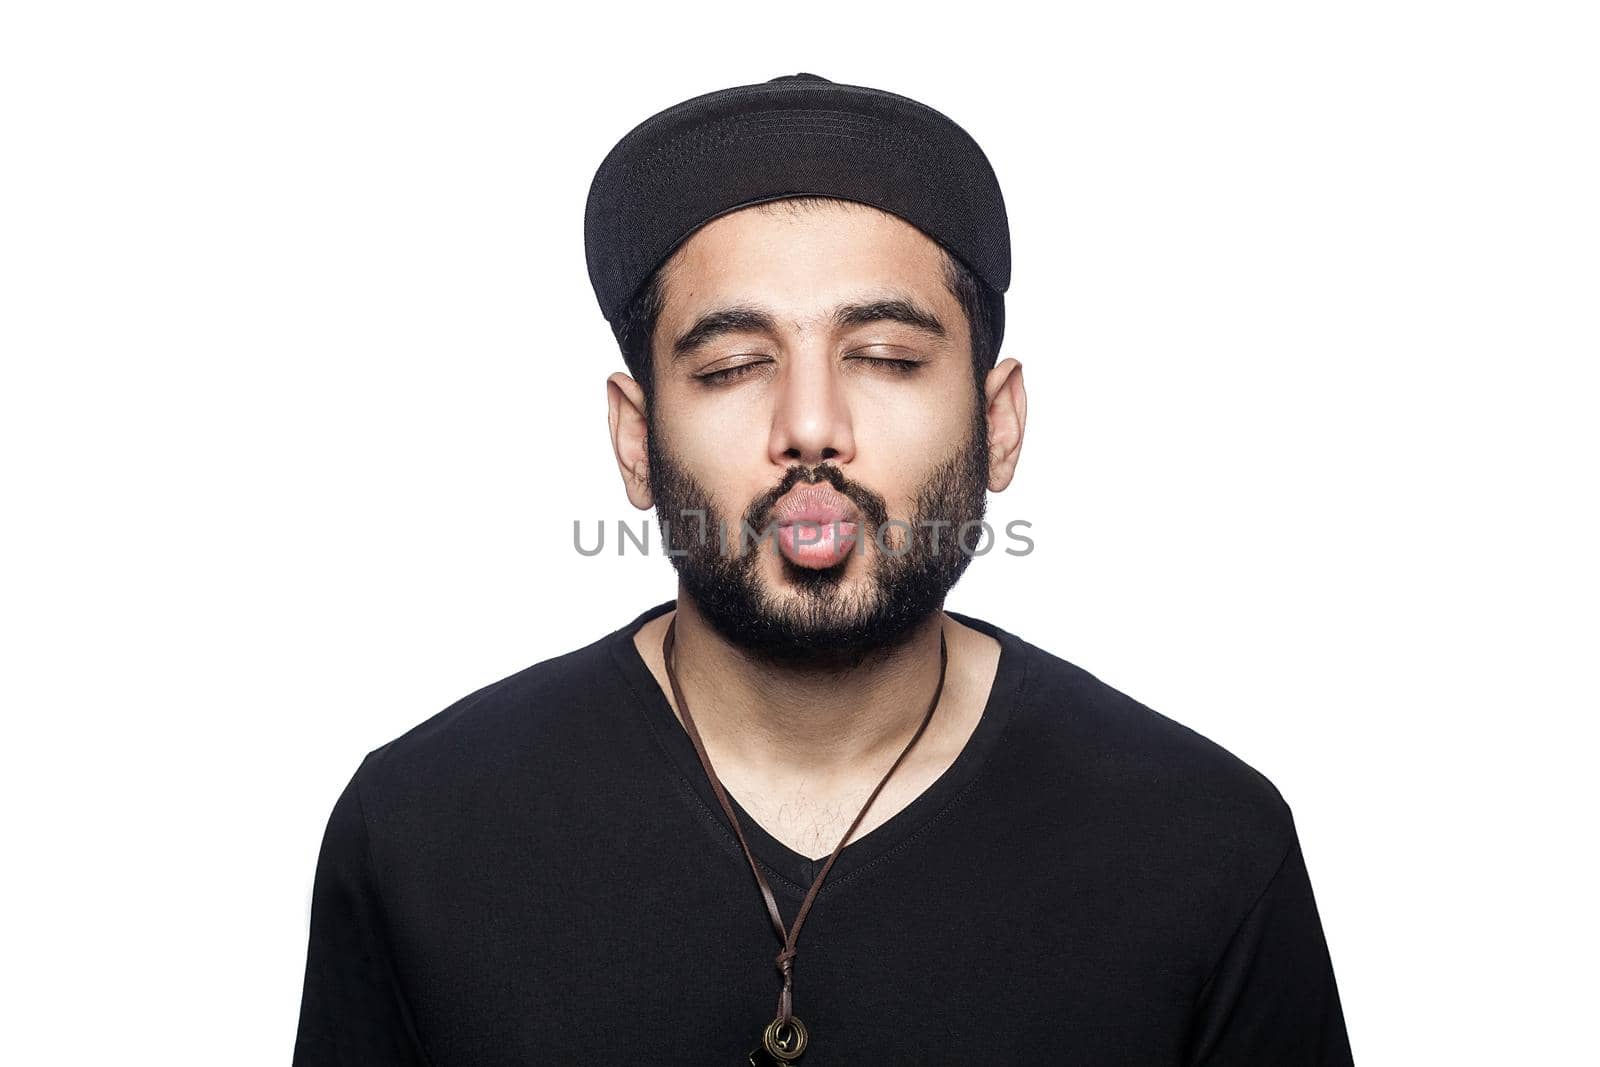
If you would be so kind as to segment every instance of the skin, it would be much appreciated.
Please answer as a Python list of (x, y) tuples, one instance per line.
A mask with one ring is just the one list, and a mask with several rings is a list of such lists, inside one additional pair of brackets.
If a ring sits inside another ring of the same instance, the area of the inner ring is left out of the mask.
[[(968, 331), (960, 305), (944, 284), (942, 249), (899, 217), (860, 204), (836, 203), (800, 210), (783, 203), (748, 207), (711, 221), (680, 247), (665, 268), (665, 302), (654, 339), (655, 433), (710, 495), (718, 515), (739, 517), (754, 499), (776, 486), (793, 465), (830, 463), (883, 498), (891, 517), (909, 519), (920, 487), (968, 436), (974, 397)], [(858, 840), (924, 792), (961, 752), (988, 700), (999, 657), (998, 643), (937, 610), (913, 627), (904, 640), (852, 666), (775, 665), (752, 656), (711, 627), (680, 586), (677, 609), (642, 627), (635, 643), (668, 700), (673, 703), (660, 649), (667, 622), (677, 615), (678, 674), (711, 760), (728, 791), (778, 840), (812, 859), (828, 855), (919, 725), (936, 686), (941, 631), (950, 655), (943, 695), (927, 730), (878, 796), (851, 840)], [(1022, 443), (1027, 408), (1021, 363), (1008, 357), (985, 375), (989, 492), (1002, 492), (1012, 480)], [(614, 452), (629, 500), (643, 511), (655, 506), (648, 473), (646, 397), (636, 380), (620, 371), (607, 379), (608, 417)], [(946, 329), (942, 337), (904, 322), (875, 321), (839, 327), (833, 319), (836, 306), (899, 297), (931, 312)], [(708, 311), (738, 304), (768, 311), (773, 328), (725, 332), (674, 359), (674, 344)], [(780, 608), (802, 603), (780, 560), (764, 547), (758, 569), (762, 586)], [(850, 557), (837, 589), (840, 612), (871, 584), (870, 545)], [(916, 370), (903, 374), (884, 360), (915, 360)], [(704, 375), (741, 366), (746, 369), (715, 382)]]

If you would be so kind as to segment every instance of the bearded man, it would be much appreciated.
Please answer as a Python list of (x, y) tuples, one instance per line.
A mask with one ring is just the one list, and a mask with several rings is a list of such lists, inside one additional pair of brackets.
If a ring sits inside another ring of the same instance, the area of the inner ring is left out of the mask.
[(999, 625), (943, 608), (983, 538), (986, 493), (1004, 491), (1017, 469), (1028, 410), (1020, 362), (999, 357), (1011, 263), (1008, 221), (995, 173), (975, 140), (943, 114), (900, 95), (799, 74), (700, 96), (653, 115), (619, 141), (593, 178), (585, 221), (589, 276), (629, 369), (608, 378), (610, 437), (629, 501), (659, 514), (679, 593), (591, 643), (480, 689), (367, 756), (335, 806), (318, 861), (296, 1065), (715, 1064), (1342, 1064), (1352, 1062), (1332, 968), (1291, 813), (1271, 782), (1216, 745)]

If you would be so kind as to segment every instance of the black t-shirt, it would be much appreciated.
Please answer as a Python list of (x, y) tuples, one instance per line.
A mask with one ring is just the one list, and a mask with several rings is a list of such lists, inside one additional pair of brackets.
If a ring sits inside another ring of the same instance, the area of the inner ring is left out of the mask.
[[(1350, 1064), (1337, 988), (1290, 811), (1271, 782), (1220, 747), (996, 625), (949, 612), (1002, 644), (997, 675), (981, 720), (957, 759), (923, 795), (842, 850), (802, 928), (794, 970), (794, 1011), (811, 1033), (803, 1067), (905, 1064), (1257, 1065)], [(777, 1003), (779, 942), (750, 869), (683, 728), (631, 640), (639, 625), (675, 606), (668, 601), (597, 641), (482, 688), (366, 756), (332, 811), (316, 872), (295, 1067), (491, 1067), (542, 1064), (745, 1065)], [(787, 848), (737, 806), (747, 837), (789, 924), (821, 864)]]

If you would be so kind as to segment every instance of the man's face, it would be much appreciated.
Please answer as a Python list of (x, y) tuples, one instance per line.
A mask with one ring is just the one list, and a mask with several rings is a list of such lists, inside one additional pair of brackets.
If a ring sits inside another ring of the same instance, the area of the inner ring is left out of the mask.
[(971, 558), (956, 541), (966, 522), (965, 545), (978, 544), (989, 472), (985, 410), (974, 384), (966, 319), (945, 281), (943, 253), (928, 237), (895, 216), (858, 204), (775, 204), (735, 211), (702, 227), (670, 261), (654, 342), (656, 384), (649, 414), (648, 459), (658, 517), (667, 525), (679, 578), (699, 609), (726, 639), (771, 662), (849, 666), (908, 637), (914, 625), (939, 608)]

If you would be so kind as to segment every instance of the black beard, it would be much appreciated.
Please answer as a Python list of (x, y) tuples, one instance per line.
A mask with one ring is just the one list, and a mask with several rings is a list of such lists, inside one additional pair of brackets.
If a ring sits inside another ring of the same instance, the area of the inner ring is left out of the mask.
[[(654, 419), (649, 417), (647, 449), (650, 481), (665, 542), (684, 589), (718, 634), (753, 657), (775, 666), (849, 670), (903, 645), (919, 624), (940, 608), (982, 542), (989, 465), (986, 412), (975, 402), (967, 439), (921, 486), (909, 530), (897, 521), (891, 526), (882, 497), (850, 480), (833, 464), (791, 466), (780, 483), (751, 502), (742, 519), (749, 533), (717, 514), (706, 491), (680, 463), (657, 447)], [(862, 511), (854, 548), (837, 565), (821, 569), (799, 567), (778, 552), (785, 580), (802, 595), (796, 603), (781, 602), (766, 593), (757, 570), (760, 551), (774, 551), (775, 538), (764, 537), (774, 504), (795, 485), (827, 481)], [(871, 576), (865, 594), (848, 596), (839, 591), (853, 556), (871, 554)], [(878, 530), (889, 551), (883, 551), (872, 538)], [(739, 547), (735, 556), (724, 555), (723, 545)]]

